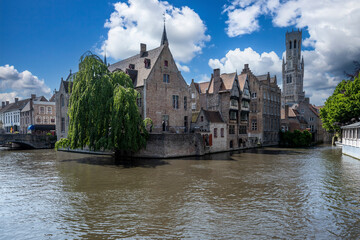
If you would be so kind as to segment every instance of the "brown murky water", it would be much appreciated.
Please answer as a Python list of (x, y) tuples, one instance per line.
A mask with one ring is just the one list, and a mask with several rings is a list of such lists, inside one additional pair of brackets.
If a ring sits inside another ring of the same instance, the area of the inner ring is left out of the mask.
[(115, 165), (111, 158), (58, 152), (51, 150), (17, 151), (0, 150), (0, 239), (116, 239), (120, 238), (151, 239), (165, 238), (170, 239), (264, 239), (276, 238), (287, 239), (360, 239), (360, 161), (340, 154), (342, 149), (328, 146), (321, 146), (311, 149), (288, 149), (268, 148), (237, 153), (218, 154), (196, 159), (150, 160), (135, 161), (133, 165)]

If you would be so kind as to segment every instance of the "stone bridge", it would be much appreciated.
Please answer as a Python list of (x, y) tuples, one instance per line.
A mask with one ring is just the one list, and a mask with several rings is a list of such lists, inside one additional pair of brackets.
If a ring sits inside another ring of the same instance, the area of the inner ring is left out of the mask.
[(42, 135), (20, 134), (0, 134), (0, 145), (8, 144), (12, 143), (17, 145), (21, 147), (24, 147), (36, 149), (45, 149), (54, 148), (55, 143), (56, 141), (56, 137), (52, 136)]

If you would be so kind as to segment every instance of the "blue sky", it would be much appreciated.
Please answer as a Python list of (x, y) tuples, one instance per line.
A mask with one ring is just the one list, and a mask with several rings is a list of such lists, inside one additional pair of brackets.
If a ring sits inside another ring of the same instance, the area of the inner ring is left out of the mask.
[(285, 49), (285, 33), (293, 29), (302, 28), (304, 43), (302, 47), (305, 64), (304, 88), (313, 103), (319, 105), (330, 95), (338, 82), (344, 78), (343, 70), (352, 71), (352, 61), (360, 59), (360, 33), (358, 25), (360, 21), (360, 11), (357, 0), (325, 0), (317, 2), (310, 0), (287, 1), (269, 0), (254, 1), (254, 0), (213, 1), (177, 0), (165, 2), (154, 0), (104, 1), (65, 0), (61, 1), (52, 0), (48, 1), (8, 1), (0, 0), (0, 99), (13, 101), (13, 97), (28, 98), (32, 92), (49, 97), (55, 88), (58, 89), (61, 77), (66, 78), (70, 69), (76, 72), (80, 56), (88, 50), (101, 55), (106, 47), (109, 62), (113, 63), (138, 52), (140, 42), (148, 44), (148, 49), (159, 46), (163, 26), (162, 13), (166, 12), (166, 24), (171, 50), (186, 81), (190, 84), (192, 77), (197, 81), (204, 81), (210, 77), (213, 68), (219, 67), (222, 72), (241, 71), (244, 64), (248, 63), (255, 74), (269, 73), (278, 77), (278, 83), (281, 88), (281, 65), (282, 55)]

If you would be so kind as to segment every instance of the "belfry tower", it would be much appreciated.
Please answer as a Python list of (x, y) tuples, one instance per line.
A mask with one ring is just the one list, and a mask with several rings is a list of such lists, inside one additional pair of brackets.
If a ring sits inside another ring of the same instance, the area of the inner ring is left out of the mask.
[(304, 64), (304, 60), (301, 56), (301, 51), (302, 31), (296, 30), (298, 31), (287, 32), (285, 41), (286, 47), (286, 59), (283, 59), (282, 70), (283, 87), (282, 88), (282, 106), (289, 105), (303, 101), (305, 97), (305, 93), (303, 90)]

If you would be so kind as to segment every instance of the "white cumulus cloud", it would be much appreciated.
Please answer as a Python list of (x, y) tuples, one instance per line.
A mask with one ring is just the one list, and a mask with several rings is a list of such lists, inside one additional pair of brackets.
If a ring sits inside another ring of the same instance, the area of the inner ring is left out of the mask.
[[(310, 36), (303, 40), (303, 45), (307, 47), (312, 47), (313, 50), (303, 52), (305, 63), (304, 87), (307, 96), (311, 97), (311, 101), (321, 105), (332, 92), (337, 83), (344, 78), (343, 71), (351, 72), (353, 68), (353, 61), (360, 61), (360, 33), (359, 29), (360, 15), (360, 6), (357, 0), (324, 0), (320, 1), (308, 0), (291, 0), (287, 1), (271, 0), (263, 0), (259, 1), (251, 0), (233, 0), (229, 6), (225, 6), (224, 12), (228, 17), (227, 35), (231, 37), (239, 36), (259, 30), (261, 27), (258, 20), (260, 16), (265, 15), (272, 17), (273, 24), (277, 27), (286, 27), (293, 26), (307, 30)], [(249, 24), (243, 24), (247, 21)], [(244, 20), (247, 16), (248, 20)]]
[(253, 50), (252, 48), (248, 47), (243, 50), (236, 48), (235, 50), (231, 50), (221, 59), (210, 59), (208, 63), (211, 68), (220, 68), (222, 73), (228, 73), (238, 71), (239, 74), (244, 67), (244, 64), (248, 64), (253, 73), (256, 75), (266, 74), (268, 71), (272, 76), (276, 74), (278, 79), (281, 75), (282, 63), (280, 59), (275, 52), (265, 52), (260, 54)]
[(128, 2), (119, 2), (114, 4), (115, 11), (111, 14), (110, 18), (106, 21), (105, 26), (108, 30), (107, 37), (103, 43), (101, 48), (102, 54), (106, 50), (107, 55), (115, 59), (123, 59), (139, 52), (140, 47), (140, 43), (146, 43), (148, 50), (160, 46), (160, 43), (163, 30), (163, 19), (165, 14), (167, 35), (170, 48), (175, 59), (179, 62), (186, 63), (192, 60), (196, 54), (200, 54), (206, 42), (210, 40), (210, 36), (205, 33), (207, 29), (204, 23), (195, 11), (186, 6), (179, 8), (173, 6), (167, 2), (156, 0), (128, 0)]
[(37, 76), (33, 75), (30, 71), (26, 70), (22, 72), (17, 71), (14, 66), (6, 65), (4, 66), (0, 66), (0, 88), (1, 92), (0, 97), (0, 101), (14, 101), (14, 97), (25, 98), (29, 98), (31, 94), (43, 95), (48, 97), (52, 90), (45, 84), (44, 80), (40, 80)]

